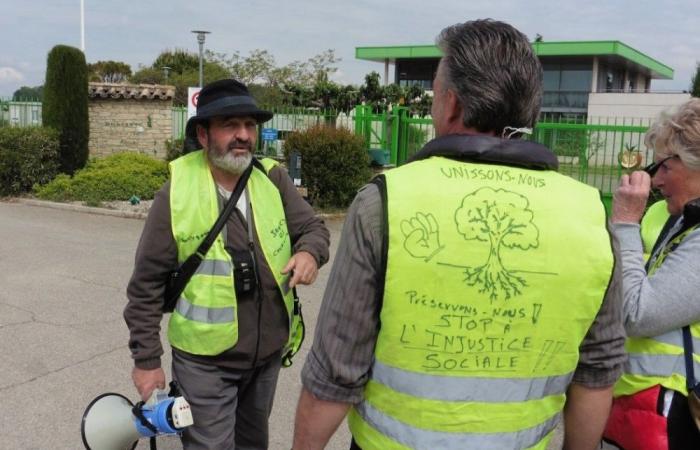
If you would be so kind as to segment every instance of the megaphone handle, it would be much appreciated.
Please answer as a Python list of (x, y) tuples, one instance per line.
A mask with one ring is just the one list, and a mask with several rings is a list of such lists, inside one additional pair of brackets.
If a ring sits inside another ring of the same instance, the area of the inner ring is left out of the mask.
[(172, 380), (169, 384), (170, 390), (168, 394), (169, 397), (179, 397), (183, 395), (181, 393), (177, 381)]

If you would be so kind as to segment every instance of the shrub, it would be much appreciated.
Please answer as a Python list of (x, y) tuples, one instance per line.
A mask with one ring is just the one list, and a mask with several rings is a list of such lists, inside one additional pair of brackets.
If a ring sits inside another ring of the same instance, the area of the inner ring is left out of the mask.
[(183, 148), (184, 144), (184, 138), (175, 138), (171, 140), (169, 139), (165, 141), (166, 155), (166, 161), (172, 161), (176, 159), (184, 154)]
[(37, 186), (35, 190), (37, 196), (43, 199), (55, 201), (83, 201), (89, 204), (98, 204), (104, 201), (127, 200), (134, 195), (142, 199), (152, 199), (155, 193), (168, 178), (167, 162), (142, 154), (127, 152), (115, 154), (105, 158), (91, 160), (84, 169), (78, 171), (72, 178), (66, 175), (60, 175), (44, 186)]
[(407, 148), (407, 158), (411, 156), (421, 150), (428, 140), (428, 130), (422, 127), (414, 125), (408, 125), (407, 136), (408, 140), (406, 148)]
[(318, 126), (303, 131), (290, 134), (287, 138), (284, 145), (284, 153), (287, 160), (292, 152), (298, 152), (301, 157), (302, 182), (308, 189), (310, 200), (319, 207), (336, 207), (343, 208), (349, 205), (358, 189), (370, 179), (371, 175), (368, 153), (364, 143), (364, 139), (343, 128), (334, 128)]
[(60, 137), (60, 170), (71, 175), (78, 169), (84, 167), (88, 157), (89, 124), (88, 111), (88, 88), (87, 67), (83, 52), (76, 48), (63, 45), (57, 45), (49, 52), (47, 60), (46, 78), (43, 95), (42, 116), (43, 125), (58, 130)]
[(0, 128), (0, 195), (16, 195), (20, 193), (30, 191), (33, 185), (37, 183), (46, 183), (52, 179), (58, 171), (59, 147), (58, 133), (54, 130), (41, 127), (15, 128)]

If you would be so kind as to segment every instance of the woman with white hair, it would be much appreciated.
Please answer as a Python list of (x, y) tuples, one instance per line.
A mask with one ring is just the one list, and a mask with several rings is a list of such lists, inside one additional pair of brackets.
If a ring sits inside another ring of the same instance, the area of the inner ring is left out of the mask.
[[(624, 374), (615, 386), (615, 399), (604, 437), (606, 441), (626, 450), (668, 450), (700, 448), (700, 436), (693, 411), (695, 405), (700, 406), (695, 392), (700, 393), (696, 376), (700, 376), (700, 100), (694, 98), (679, 107), (671, 115), (665, 114), (651, 127), (645, 138), (645, 144), (654, 150), (654, 163), (645, 169), (622, 177), (613, 201), (612, 231), (620, 246), (624, 298), (623, 319), (628, 338), (625, 346), (630, 356)], [(645, 264), (639, 227), (651, 187), (658, 189), (665, 199), (670, 217)]]

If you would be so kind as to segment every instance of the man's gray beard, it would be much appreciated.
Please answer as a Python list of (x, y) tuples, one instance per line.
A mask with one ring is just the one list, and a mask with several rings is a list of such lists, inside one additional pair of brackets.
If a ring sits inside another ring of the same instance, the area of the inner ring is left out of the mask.
[(217, 153), (214, 151), (208, 151), (207, 153), (209, 161), (213, 166), (233, 175), (241, 175), (249, 165), (252, 159), (252, 155), (249, 151), (245, 156), (236, 156), (227, 150), (223, 155)]

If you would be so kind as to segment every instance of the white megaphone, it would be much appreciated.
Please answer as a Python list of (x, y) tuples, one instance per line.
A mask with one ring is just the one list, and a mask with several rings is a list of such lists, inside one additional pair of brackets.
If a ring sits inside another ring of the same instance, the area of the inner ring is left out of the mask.
[(192, 416), (189, 404), (183, 397), (178, 395), (176, 386), (171, 382), (171, 395), (159, 390), (154, 391), (147, 403), (140, 402), (135, 405), (123, 395), (114, 393), (105, 393), (95, 398), (88, 406), (83, 415), (81, 426), (81, 433), (83, 444), (87, 450), (130, 450), (135, 448), (138, 440), (145, 437), (153, 438), (160, 435), (169, 434), (180, 434), (184, 428), (193, 424)]

